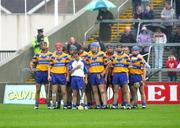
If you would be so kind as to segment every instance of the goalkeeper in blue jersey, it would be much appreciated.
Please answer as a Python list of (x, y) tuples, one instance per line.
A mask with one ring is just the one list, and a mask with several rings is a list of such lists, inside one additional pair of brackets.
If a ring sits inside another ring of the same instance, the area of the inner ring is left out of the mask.
[(88, 72), (85, 61), (81, 58), (80, 58), (78, 53), (76, 51), (73, 56), (73, 60), (69, 62), (69, 72), (71, 77), (71, 81), (70, 83), (73, 94), (72, 101), (72, 109), (77, 109), (77, 105), (78, 101), (77, 103), (78, 92), (79, 90), (80, 100), (80, 105), (83, 106), (84, 104), (84, 97), (85, 93), (84, 92), (85, 84), (87, 84), (87, 70)]

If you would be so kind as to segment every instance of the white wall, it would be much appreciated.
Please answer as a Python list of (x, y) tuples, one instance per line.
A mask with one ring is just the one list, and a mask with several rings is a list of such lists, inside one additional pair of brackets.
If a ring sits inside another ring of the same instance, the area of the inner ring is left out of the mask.
[[(29, 43), (30, 43), (32, 39), (37, 33), (37, 28), (41, 27), (45, 29), (44, 30), (45, 33), (51, 29), (54, 28), (54, 18), (53, 14), (35, 14), (27, 17), (28, 21), (27, 20), (28, 36), (28, 40), (26, 43), (25, 32), (25, 24), (24, 15), (16, 15), (12, 14), (14, 15), (2, 15), (2, 29), (1, 27), (2, 34), (0, 42), (0, 50), (17, 50), (25, 46)], [(61, 24), (70, 18), (73, 15), (60, 15), (59, 18), (59, 24)]]

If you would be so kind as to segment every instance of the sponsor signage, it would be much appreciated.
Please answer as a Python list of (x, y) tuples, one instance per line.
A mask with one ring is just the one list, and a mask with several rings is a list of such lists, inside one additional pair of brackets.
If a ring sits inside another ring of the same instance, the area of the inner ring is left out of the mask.
[[(180, 104), (180, 82), (146, 82), (145, 87), (145, 92), (148, 105), (149, 104)], [(113, 101), (113, 92), (111, 88), (108, 88), (107, 92), (108, 98), (108, 103), (112, 103)], [(118, 100), (120, 104), (122, 100), (121, 95), (121, 91), (119, 91), (119, 98)], [(138, 100), (140, 104), (141, 98), (140, 94), (138, 91)]]
[[(4, 98), (4, 102), (2, 103), (7, 104), (34, 104), (35, 102), (35, 85), (6, 85), (5, 88)], [(43, 85), (41, 88), (41, 90), (40, 97), (43, 98), (45, 97), (45, 90)]]

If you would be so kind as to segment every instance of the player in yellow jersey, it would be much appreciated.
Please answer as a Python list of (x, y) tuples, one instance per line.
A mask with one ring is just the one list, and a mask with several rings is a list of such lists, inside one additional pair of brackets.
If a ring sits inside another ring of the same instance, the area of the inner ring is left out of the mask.
[(67, 69), (67, 65), (69, 61), (69, 59), (68, 55), (63, 52), (63, 45), (59, 42), (58, 41), (55, 45), (56, 50), (54, 54), (51, 57), (48, 73), (48, 80), (51, 81), (52, 85), (52, 99), (53, 103), (51, 107), (53, 108), (51, 109), (56, 109), (58, 106), (58, 98), (57, 94), (59, 89), (60, 86), (60, 88), (64, 103), (64, 109), (67, 109), (67, 99), (66, 84), (66, 80), (68, 73)]
[(128, 72), (128, 68), (130, 61), (130, 60), (129, 56), (125, 53), (123, 52), (122, 45), (117, 45), (116, 47), (116, 51), (117, 53), (113, 55), (112, 60), (112, 64), (113, 68), (112, 72), (113, 76), (112, 82), (114, 89), (114, 101), (112, 107), (113, 109), (117, 109), (118, 107), (118, 94), (119, 88), (120, 86), (122, 90), (123, 104), (122, 102), (123, 109), (125, 109), (127, 104), (127, 109), (131, 109), (130, 101), (129, 90), (128, 82), (129, 82)]
[(84, 47), (80, 46), (78, 50), (80, 51), (78, 52), (80, 57), (85, 61), (86, 61), (88, 56), (88, 51), (87, 53), (84, 49)]
[[(110, 60), (106, 57), (104, 52), (99, 51), (99, 47), (95, 41), (94, 43), (92, 43), (90, 47), (91, 47), (91, 53), (90, 51), (88, 56), (89, 72), (89, 82), (92, 87), (93, 92), (96, 104), (96, 108), (98, 109), (103, 108), (107, 108), (107, 98), (105, 86), (104, 81), (104, 76), (109, 66)], [(100, 104), (98, 92), (98, 88), (99, 89), (101, 97), (103, 103), (102, 107)]]
[(39, 102), (41, 86), (43, 83), (45, 86), (46, 96), (47, 102), (47, 106), (49, 110), (50, 106), (48, 94), (48, 67), (50, 60), (51, 55), (52, 57), (52, 53), (48, 51), (47, 43), (46, 42), (42, 42), (40, 45), (41, 51), (35, 54), (30, 63), (30, 68), (31, 72), (35, 73), (34, 72), (33, 67), (36, 66), (36, 73), (35, 71), (36, 77), (36, 89), (35, 100), (35, 104), (34, 109), (38, 109), (39, 107)]
[(133, 94), (132, 92), (133, 96), (132, 95), (133, 100), (132, 102), (133, 108), (137, 108), (138, 95), (137, 94), (138, 89), (139, 89), (141, 96), (142, 104), (142, 108), (146, 108), (146, 97), (144, 91), (144, 83), (146, 75), (145, 62), (143, 58), (139, 53), (140, 49), (138, 46), (133, 46), (132, 49), (132, 55), (130, 57), (129, 74), (130, 85), (132, 88)]
[[(105, 53), (106, 57), (110, 59), (112, 62), (112, 58), (114, 54), (113, 46), (111, 45), (107, 45), (106, 48), (106, 52)], [(112, 67), (110, 67), (107, 72), (106, 75), (107, 84), (106, 82), (106, 88), (111, 85), (112, 85)]]

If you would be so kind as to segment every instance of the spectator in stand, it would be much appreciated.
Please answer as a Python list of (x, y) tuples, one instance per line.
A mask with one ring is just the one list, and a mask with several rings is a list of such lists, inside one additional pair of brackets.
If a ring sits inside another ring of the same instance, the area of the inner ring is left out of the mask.
[(137, 38), (137, 42), (138, 44), (141, 48), (141, 55), (144, 55), (145, 55), (144, 57), (144, 58), (147, 62), (148, 55), (147, 55), (144, 54), (147, 54), (149, 51), (150, 46), (152, 42), (151, 35), (148, 31), (146, 27), (143, 27), (140, 33)]
[[(134, 15), (134, 19), (136, 19), (140, 21), (142, 18), (142, 10), (141, 6), (138, 6), (136, 10), (136, 13)], [(134, 25), (134, 33), (137, 33), (138, 27), (139, 22), (135, 22)]]
[(150, 3), (150, 0), (141, 0), (141, 6), (143, 11), (145, 11), (146, 10), (146, 6)]
[[(174, 69), (177, 68), (178, 64), (178, 62), (175, 57), (174, 55), (170, 55), (167, 60), (166, 63), (166, 68)], [(176, 81), (177, 79), (177, 72), (173, 71), (169, 71), (168, 74), (168, 81)]]
[(154, 19), (154, 12), (150, 5), (149, 4), (145, 6), (145, 9), (142, 14), (142, 19), (148, 19), (146, 20), (153, 19)]
[(69, 41), (67, 45), (67, 52), (69, 53), (71, 45), (77, 46), (76, 47), (78, 50), (80, 48), (80, 44), (78, 43), (74, 37), (70, 37)]
[(180, 19), (180, 0), (175, 0), (176, 10), (176, 15), (177, 19)]
[[(174, 35), (172, 36), (171, 41), (173, 43), (180, 43), (180, 26), (179, 24), (176, 28), (176, 31)], [(178, 61), (180, 61), (180, 46), (175, 46), (177, 47), (173, 47), (173, 52), (174, 50), (175, 56), (176, 56)]]
[(180, 68), (180, 62), (177, 66), (177, 68)]
[(141, 0), (132, 0), (132, 5), (133, 17), (136, 12), (137, 7), (141, 5)]
[[(112, 23), (100, 23), (99, 33), (99, 37), (102, 42), (109, 42), (111, 39), (111, 27)], [(97, 18), (98, 21), (104, 20), (107, 20), (114, 19), (114, 17), (112, 13), (108, 10), (105, 8), (101, 9), (100, 8)]]
[(120, 40), (118, 41), (121, 43), (135, 43), (136, 42), (133, 35), (131, 31), (131, 28), (130, 27), (126, 27), (124, 32), (121, 36)]
[(167, 43), (167, 39), (166, 35), (162, 32), (160, 27), (159, 26), (156, 30), (156, 31), (153, 36), (153, 39), (156, 45), (155, 46), (155, 68), (157, 68), (161, 69), (163, 66), (163, 59), (164, 45), (165, 44)]
[[(161, 18), (166, 21), (172, 20), (174, 18), (175, 12), (173, 8), (171, 7), (171, 3), (168, 1), (166, 1), (165, 4), (165, 6), (161, 13)], [(166, 29), (167, 41), (169, 42), (171, 37), (172, 31), (173, 22), (169, 21), (171, 22), (164, 22), (165, 27), (166, 25)]]

